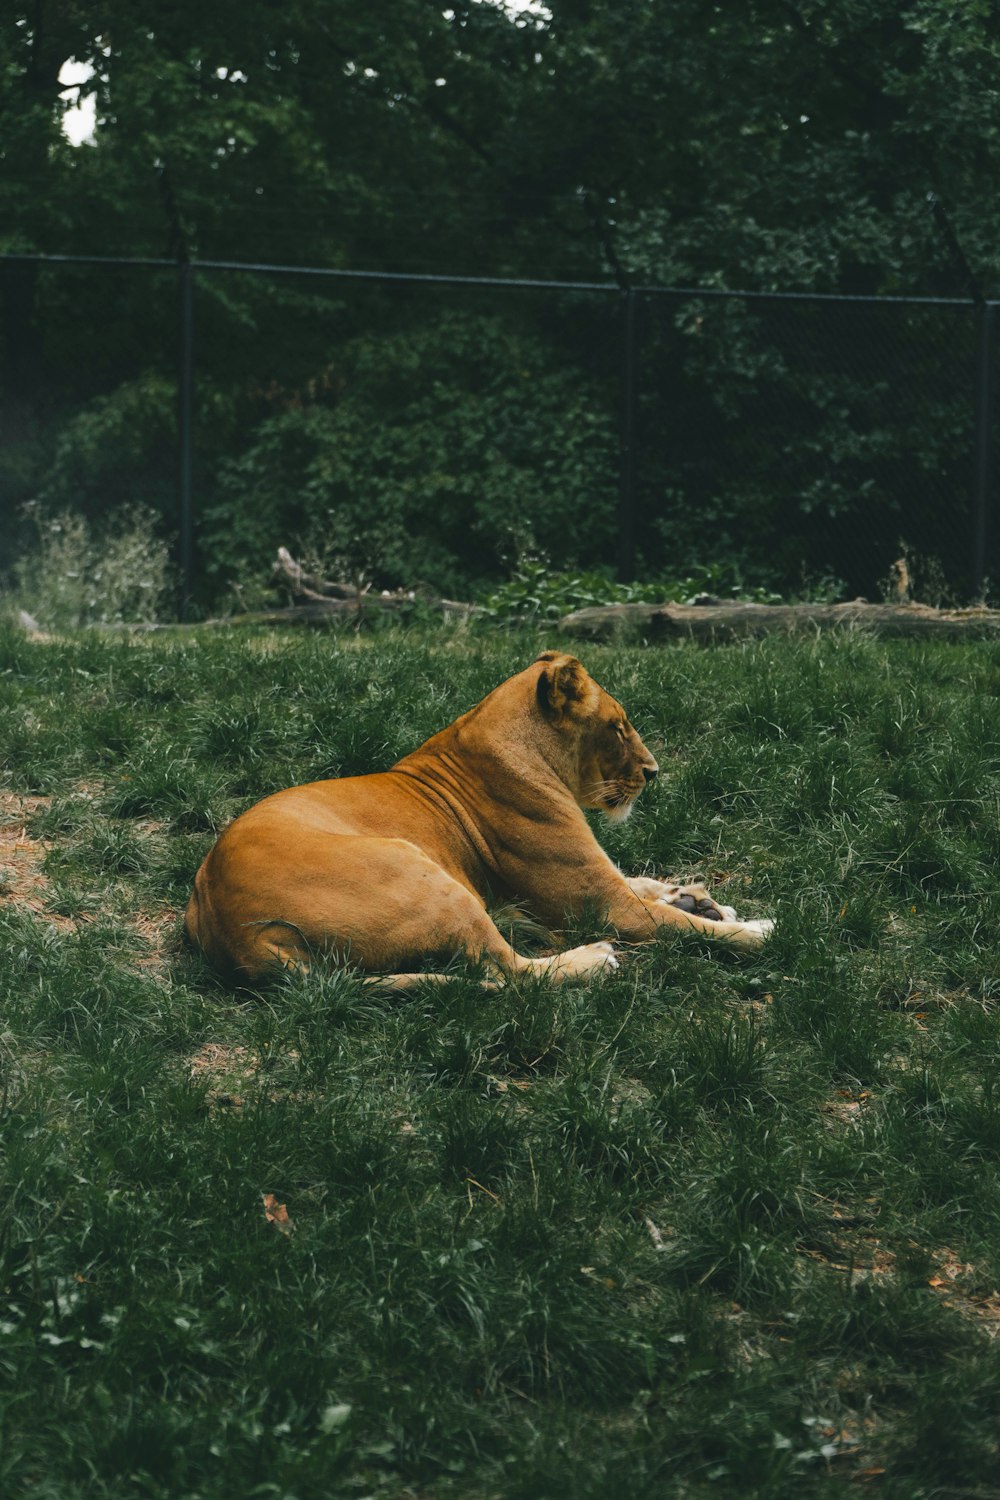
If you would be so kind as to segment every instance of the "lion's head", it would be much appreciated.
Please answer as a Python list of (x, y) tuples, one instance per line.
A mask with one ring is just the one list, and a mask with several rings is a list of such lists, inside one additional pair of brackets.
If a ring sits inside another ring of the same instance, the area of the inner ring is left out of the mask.
[(593, 680), (575, 657), (547, 650), (536, 659), (540, 668), (536, 690), (539, 708), (550, 725), (558, 731), (567, 782), (580, 806), (601, 810), (612, 823), (627, 819), (642, 788), (658, 774), (657, 763), (633, 728), (623, 707)]

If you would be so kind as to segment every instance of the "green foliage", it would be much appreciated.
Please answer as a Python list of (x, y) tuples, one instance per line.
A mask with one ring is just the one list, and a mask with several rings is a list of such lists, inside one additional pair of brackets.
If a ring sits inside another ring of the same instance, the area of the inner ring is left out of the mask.
[[(0, 248), (76, 254), (136, 253), (372, 270), (768, 291), (992, 295), (1000, 266), (998, 210), (981, 186), (996, 176), (1000, 139), (995, 102), (1000, 20), (986, 0), (807, 4), (760, 0), (721, 9), (690, 0), (598, 6), (563, 0), (529, 11), (471, 2), (439, 10), (400, 0), (388, 16), (338, 0), (306, 0), (287, 11), (261, 0), (203, 6), (110, 0), (96, 29), (85, 5), (15, 6), (0, 30)], [(613, 528), (618, 341), (613, 298), (581, 296), (557, 308), (533, 289), (458, 316), (463, 290), (423, 284), (418, 296), (353, 284), (338, 311), (311, 318), (302, 281), (203, 274), (197, 299), (198, 489), (211, 568), (204, 594), (268, 565), (274, 545), (324, 532), (354, 573), (455, 591), (498, 577), (525, 548), (543, 549), (563, 566), (590, 569), (606, 562)], [(869, 596), (902, 541), (942, 560), (951, 591), (968, 594), (974, 328), (967, 309), (758, 307), (652, 298), (640, 309), (639, 538), (642, 576), (684, 575), (721, 558), (748, 577), (796, 587), (800, 569), (832, 571)], [(32, 498), (94, 514), (108, 497), (165, 511), (172, 503), (176, 333), (173, 273), (7, 264), (0, 289), (1, 482), (13, 505)], [(67, 107), (82, 98), (96, 105), (94, 141), (74, 150), (58, 129)], [(93, 66), (74, 99), (62, 99), (59, 69), (69, 57)]]
[(67, 507), (82, 513), (106, 517), (109, 510), (124, 503), (149, 511), (167, 510), (173, 506), (175, 487), (172, 471), (177, 439), (175, 382), (149, 370), (135, 380), (123, 383), (108, 395), (98, 396), (78, 411), (62, 427), (37, 501), (45, 508)]
[(503, 623), (547, 624), (574, 610), (595, 605), (641, 602), (670, 602), (689, 603), (704, 594), (761, 603), (780, 603), (780, 596), (762, 586), (745, 587), (732, 568), (723, 563), (707, 566), (699, 574), (681, 579), (663, 579), (646, 582), (619, 583), (603, 571), (570, 572), (555, 568), (542, 558), (528, 555), (519, 560), (510, 579), (486, 595), (483, 602), (489, 617)]
[(207, 508), (203, 535), (211, 566), (225, 576), (251, 559), (263, 574), (278, 545), (291, 543), (322, 560), (335, 576), (368, 579), (389, 587), (432, 581), (440, 588), (467, 589), (469, 579), (497, 574), (507, 557), (537, 546), (569, 559), (609, 548), (614, 534), (614, 440), (607, 414), (586, 381), (550, 368), (544, 343), (491, 318), (446, 314), (432, 329), (419, 326), (395, 335), (358, 338), (341, 350), (335, 375), (317, 394), (286, 390), (271, 397), (272, 412), (257, 424), (243, 455), (220, 465), (216, 500)]
[[(560, 1), (534, 13), (466, 3), (434, 13), (416, 0), (400, 0), (387, 19), (336, 0), (279, 15), (263, 0), (216, 5), (209, 16), (186, 0), (167, 15), (151, 0), (113, 0), (99, 36), (79, 5), (56, 6), (43, 29), (16, 8), (0, 38), (0, 63), (8, 80), (5, 232), (14, 243), (46, 237), (102, 250), (110, 243), (160, 250), (167, 233), (150, 235), (151, 163), (168, 162), (182, 226), (201, 256), (244, 257), (249, 242), (262, 260), (518, 274), (604, 272), (611, 256), (661, 282), (868, 290), (967, 290), (951, 243), (927, 205), (930, 192), (944, 203), (970, 266), (984, 280), (997, 271), (997, 235), (982, 190), (1000, 145), (993, 95), (1000, 34), (994, 9), (981, 0), (956, 10), (945, 0), (793, 7), (769, 0), (717, 12), (691, 0), (656, 9), (632, 0), (617, 8)], [(71, 55), (95, 67), (80, 93), (96, 100), (98, 123), (94, 145), (75, 152), (59, 139), (59, 67)], [(39, 194), (30, 173), (40, 168), (62, 192)]]

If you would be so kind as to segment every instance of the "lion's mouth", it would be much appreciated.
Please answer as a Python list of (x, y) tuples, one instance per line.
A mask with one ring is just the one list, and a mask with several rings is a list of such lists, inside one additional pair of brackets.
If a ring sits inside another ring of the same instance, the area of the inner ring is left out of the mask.
[(618, 823), (625, 821), (631, 814), (640, 789), (633, 792), (623, 790), (607, 794), (603, 800), (603, 811), (609, 822)]
[(637, 785), (622, 778), (608, 778), (588, 786), (581, 800), (581, 805), (598, 810), (612, 823), (622, 822), (629, 816), (640, 793), (643, 789), (644, 781)]

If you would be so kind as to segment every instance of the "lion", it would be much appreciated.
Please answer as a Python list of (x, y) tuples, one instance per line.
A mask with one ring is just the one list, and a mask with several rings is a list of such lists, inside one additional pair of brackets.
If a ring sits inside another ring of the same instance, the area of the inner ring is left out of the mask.
[(688, 930), (750, 949), (763, 943), (773, 923), (736, 920), (735, 912), (714, 902), (704, 887), (622, 874), (593, 835), (582, 809), (598, 809), (614, 822), (624, 821), (659, 768), (618, 701), (601, 688), (573, 655), (549, 651), (385, 772), (312, 782), (275, 793), (244, 812), (225, 829), (199, 868), (184, 920), (188, 936), (214, 966), (245, 983), (260, 983), (280, 969), (305, 969), (317, 955), (347, 961), (401, 989), (428, 977), (414, 966), (463, 955), (502, 981), (520, 975), (546, 976), (557, 982), (583, 979), (618, 967), (612, 942), (594, 941), (543, 957), (523, 957), (505, 938), (487, 912), (487, 899), (526, 904), (535, 918), (556, 931), (585, 910), (601, 913), (619, 939), (632, 944), (653, 938), (662, 927)]

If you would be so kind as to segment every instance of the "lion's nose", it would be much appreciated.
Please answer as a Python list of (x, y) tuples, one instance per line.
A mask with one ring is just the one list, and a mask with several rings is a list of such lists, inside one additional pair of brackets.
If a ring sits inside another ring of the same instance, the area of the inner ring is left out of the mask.
[(643, 768), (643, 774), (646, 781), (648, 783), (654, 780), (658, 773), (658, 767), (654, 765), (653, 767), (645, 766)]

